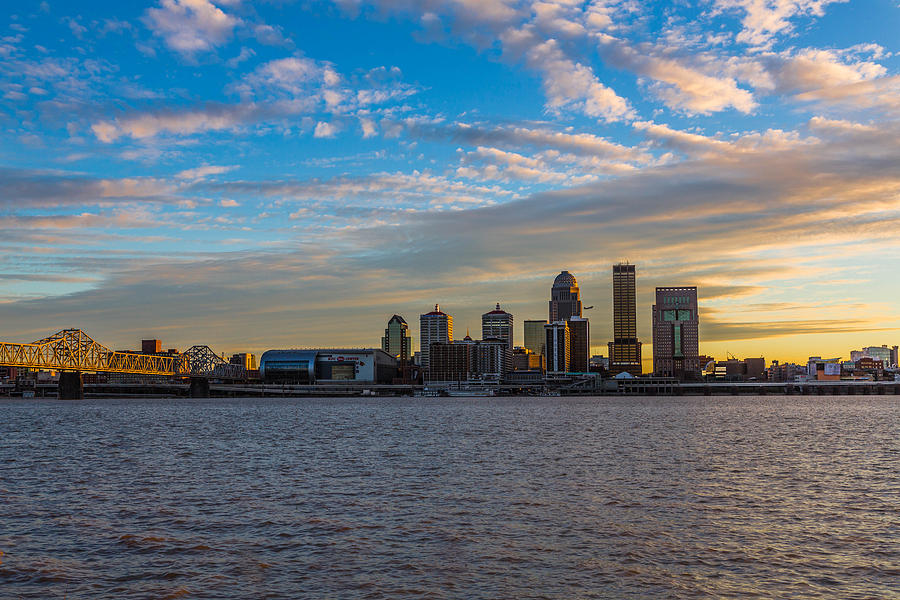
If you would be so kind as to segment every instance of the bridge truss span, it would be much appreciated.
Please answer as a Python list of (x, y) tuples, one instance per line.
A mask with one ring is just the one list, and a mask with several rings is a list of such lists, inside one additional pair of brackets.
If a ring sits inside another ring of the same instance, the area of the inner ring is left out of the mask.
[(181, 357), (161, 356), (112, 351), (94, 340), (80, 329), (66, 329), (46, 338), (27, 344), (0, 343), (0, 366), (8, 366), (24, 368), (75, 371), (132, 373), (152, 375), (189, 375)]
[(216, 354), (208, 345), (195, 345), (184, 352), (183, 356), (185, 360), (189, 375), (199, 375), (223, 379), (246, 379), (247, 373), (244, 366), (232, 364)]

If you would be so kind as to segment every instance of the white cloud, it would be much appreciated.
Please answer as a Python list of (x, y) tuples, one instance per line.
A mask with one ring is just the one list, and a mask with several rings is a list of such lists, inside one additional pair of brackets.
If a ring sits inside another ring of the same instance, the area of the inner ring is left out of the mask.
[(243, 62), (253, 57), (256, 53), (252, 48), (242, 47), (240, 53), (236, 56), (228, 60), (226, 63), (229, 67), (234, 68), (238, 66)]
[(356, 206), (397, 208), (401, 210), (443, 210), (474, 205), (487, 205), (495, 202), (497, 198), (508, 198), (514, 196), (513, 192), (498, 186), (473, 184), (433, 173), (415, 170), (410, 173), (396, 172), (383, 172), (354, 177), (338, 177), (326, 180), (252, 181), (235, 181), (206, 184), (211, 189), (231, 196), (240, 195), (275, 197), (283, 200), (316, 202), (312, 213), (320, 215), (339, 210), (342, 219), (365, 217), (354, 212)]
[(176, 178), (183, 179), (192, 179), (192, 180), (205, 178), (211, 175), (223, 174), (236, 168), (233, 166), (223, 166), (207, 165), (188, 169), (181, 171), (175, 175)]
[(208, 131), (230, 129), (261, 112), (253, 103), (246, 105), (228, 105), (189, 110), (182, 112), (170, 112), (166, 111), (142, 113), (93, 124), (91, 128), (99, 140), (109, 143), (124, 136), (140, 139), (148, 138), (164, 133), (187, 135)]
[[(346, 115), (362, 109), (367, 113), (370, 109), (367, 105), (382, 104), (406, 98), (417, 90), (411, 86), (391, 79), (383, 82), (366, 81), (364, 85), (382, 86), (355, 90), (352, 81), (343, 86), (344, 80), (331, 64), (303, 57), (292, 56), (265, 62), (228, 89), (241, 95), (241, 101), (233, 104), (208, 104), (193, 108), (139, 112), (93, 123), (91, 129), (97, 139), (109, 143), (123, 137), (143, 139), (166, 133), (183, 136), (211, 131), (236, 130), (244, 125), (293, 119), (299, 116), (320, 115)], [(337, 132), (338, 125), (333, 123), (317, 128), (316, 137), (330, 136)], [(399, 74), (399, 70), (393, 69), (389, 72), (395, 77)]]
[(375, 123), (372, 119), (368, 118), (360, 118), (360, 124), (363, 135), (363, 138), (370, 138), (376, 135), (377, 131)]
[(555, 40), (547, 40), (531, 47), (526, 53), (526, 61), (531, 68), (542, 72), (544, 79), (544, 88), (547, 99), (547, 106), (550, 110), (557, 111), (565, 108), (578, 110), (589, 116), (609, 121), (617, 121), (633, 117), (633, 112), (627, 100), (619, 96), (612, 90), (599, 81), (591, 68), (566, 57)]
[(225, 12), (208, 0), (161, 0), (159, 8), (147, 8), (145, 22), (156, 34), (164, 38), (165, 42), (170, 48), (186, 55), (190, 55), (200, 52), (207, 52), (227, 42), (230, 38), (234, 29), (241, 21)]
[(763, 46), (769, 44), (776, 35), (790, 32), (793, 27), (791, 19), (798, 16), (822, 16), (826, 8), (829, 4), (848, 1), (846, 0), (714, 0), (715, 5), (718, 10), (737, 10), (744, 13), (742, 21), (743, 30), (737, 36), (737, 41), (757, 46)]
[(338, 131), (337, 126), (332, 123), (324, 122), (321, 121), (316, 124), (314, 132), (314, 137), (319, 138), (327, 138), (334, 137)]
[(701, 68), (689, 65), (685, 58), (661, 55), (668, 50), (649, 44), (634, 45), (624, 40), (602, 33), (596, 36), (602, 56), (613, 64), (652, 79), (651, 88), (664, 103), (672, 108), (692, 113), (707, 114), (731, 108), (747, 113), (752, 111), (757, 105), (750, 91), (740, 88), (734, 78), (717, 73), (707, 73)]
[(250, 93), (257, 95), (268, 92), (278, 92), (298, 95), (309, 93), (311, 87), (332, 87), (340, 83), (340, 76), (329, 63), (321, 62), (304, 57), (294, 56), (267, 62), (257, 68), (251, 73), (245, 77), (241, 85), (237, 89), (243, 93)]
[(276, 46), (282, 46), (289, 45), (288, 41), (285, 37), (281, 28), (265, 24), (258, 24), (253, 27), (253, 33), (257, 41), (265, 45)]
[(782, 93), (794, 93), (834, 87), (882, 77), (887, 72), (883, 66), (871, 61), (846, 62), (839, 51), (808, 48), (793, 53), (771, 54), (762, 55), (761, 59), (767, 66), (775, 88)]
[[(626, 146), (612, 142), (605, 138), (589, 133), (572, 133), (546, 128), (487, 124), (475, 124), (459, 122), (447, 124), (435, 123), (422, 123), (413, 119), (401, 123), (413, 136), (447, 140), (472, 145), (507, 146), (517, 148), (535, 148), (553, 150), (585, 156), (623, 162), (648, 163), (652, 161), (652, 157), (644, 149)], [(387, 127), (395, 127), (395, 124), (387, 123)]]
[(843, 110), (857, 111), (869, 109), (876, 109), (882, 112), (882, 116), (900, 116), (900, 76), (891, 76), (828, 87), (797, 94), (796, 99), (803, 101), (808, 101)]
[(93, 178), (66, 172), (39, 170), (0, 169), (0, 186), (4, 191), (0, 205), (20, 209), (31, 207), (64, 206), (78, 205), (85, 206), (112, 204), (123, 202), (152, 202), (177, 203), (183, 199), (176, 196), (177, 187), (170, 182), (152, 177), (108, 178)]

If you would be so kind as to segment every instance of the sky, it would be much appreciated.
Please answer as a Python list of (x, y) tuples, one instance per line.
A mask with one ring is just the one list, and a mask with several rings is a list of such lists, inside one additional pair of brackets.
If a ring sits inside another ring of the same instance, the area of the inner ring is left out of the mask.
[(811, 355), (848, 357), (851, 348), (900, 343), (900, 43), (900, 8), (896, 0), (711, 0), (696, 2), (545, 0), (155, 0), (151, 2), (47, 2), (8, 7), (0, 32), (0, 341), (27, 343), (69, 326), (80, 328), (111, 348), (137, 348), (141, 338), (160, 338), (166, 348), (204, 343), (223, 353), (290, 347), (377, 346), (390, 315), (404, 315), (418, 345), (418, 316), (437, 303), (454, 318), (456, 337), (479, 333), (480, 315), (499, 303), (516, 316), (516, 344), (522, 344), (522, 320), (546, 318), (551, 281), (563, 269), (576, 274), (591, 323), (593, 353), (604, 354), (611, 335), (611, 265), (622, 260), (637, 264), (639, 335), (651, 357), (650, 310), (656, 286), (695, 285), (699, 288), (702, 354), (802, 361)]

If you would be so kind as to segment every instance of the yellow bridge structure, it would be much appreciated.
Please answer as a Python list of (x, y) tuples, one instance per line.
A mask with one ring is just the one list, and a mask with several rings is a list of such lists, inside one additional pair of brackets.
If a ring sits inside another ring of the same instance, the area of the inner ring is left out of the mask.
[(0, 343), (0, 366), (42, 370), (54, 370), (77, 375), (80, 388), (80, 372), (126, 373), (143, 375), (189, 377), (193, 380), (201, 378), (244, 379), (247, 374), (243, 366), (229, 364), (224, 358), (217, 355), (206, 345), (195, 345), (180, 355), (172, 356), (113, 351), (100, 344), (80, 329), (65, 329), (43, 339), (30, 343)]
[(80, 329), (67, 329), (35, 342), (22, 344), (10, 343), (0, 343), (0, 366), (5, 366), (34, 369), (147, 374), (145, 375), (190, 375), (189, 370), (185, 373), (185, 362), (179, 357), (159, 356), (134, 353), (112, 351), (98, 343)]

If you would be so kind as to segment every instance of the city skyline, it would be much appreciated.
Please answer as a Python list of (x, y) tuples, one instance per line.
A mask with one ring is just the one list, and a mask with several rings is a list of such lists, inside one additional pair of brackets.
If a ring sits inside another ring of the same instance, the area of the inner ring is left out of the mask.
[(80, 327), (112, 347), (130, 347), (140, 339), (161, 338), (168, 348), (207, 343), (229, 354), (295, 346), (377, 346), (391, 314), (407, 319), (418, 347), (416, 317), (438, 302), (454, 318), (457, 331), (480, 331), (480, 316), (498, 303), (516, 317), (515, 345), (522, 345), (522, 322), (547, 317), (547, 286), (562, 269), (576, 274), (591, 331), (591, 354), (604, 354), (613, 339), (610, 264), (637, 263), (637, 331), (645, 372), (652, 361), (650, 308), (656, 286), (698, 286), (700, 298), (700, 352), (801, 362), (811, 355), (846, 356), (852, 348), (895, 343), (900, 336), (897, 271), (900, 266), (900, 45), (900, 9), (893, 3), (712, 1), (693, 4), (436, 0), (427, 4), (355, 0), (272, 3), (157, 0), (139, 4), (37, 2), (12, 9), (0, 23), (0, 179), (3, 241), (0, 245), (0, 340), (28, 342), (65, 328)]

